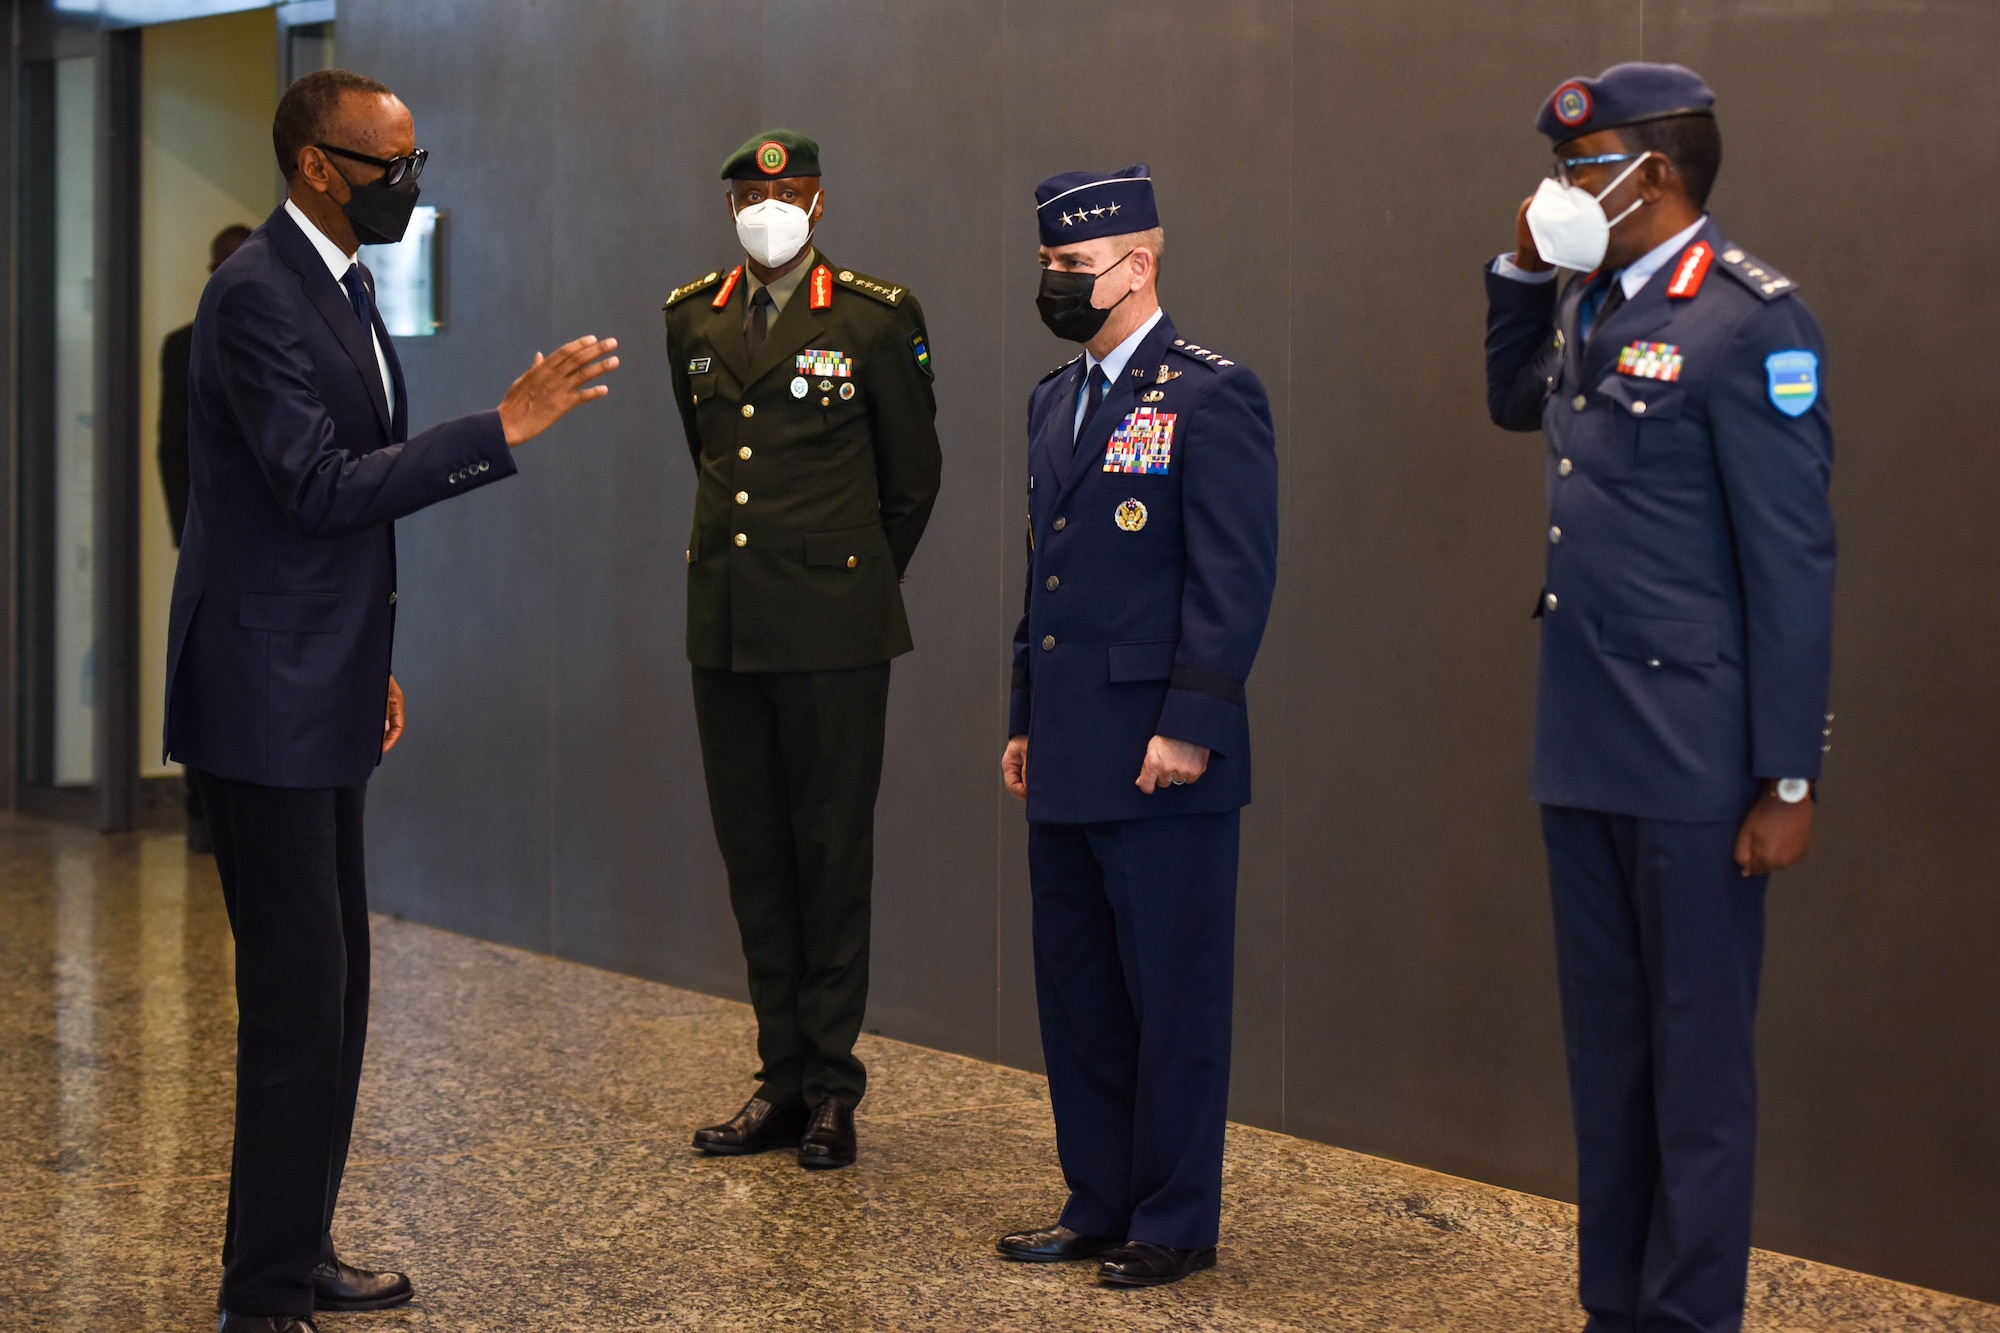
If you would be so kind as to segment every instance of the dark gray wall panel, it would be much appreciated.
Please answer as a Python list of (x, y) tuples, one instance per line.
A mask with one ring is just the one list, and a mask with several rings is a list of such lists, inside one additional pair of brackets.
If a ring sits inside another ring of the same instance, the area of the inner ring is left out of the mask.
[[(2000, 1187), (2000, 1038), (1990, 943), (2000, 932), (1982, 841), (1999, 720), (2000, 623), (1985, 587), (1999, 561), (2000, 463), (1984, 445), (2000, 392), (1970, 351), (1994, 345), (1997, 13), (1982, 4), (1472, 3), (897, 3), (857, 0), (559, 6), (536, 0), (344, 0), (342, 57), (401, 88), (434, 155), (426, 192), (452, 212), (451, 332), (404, 346), (419, 424), (492, 403), (533, 350), (586, 330), (625, 340), (613, 394), (523, 450), (523, 478), (404, 523), (399, 676), (411, 695), (413, 732), (375, 784), (373, 870), (379, 903), (427, 920), (726, 995), (742, 994), (742, 967), (707, 815), (681, 644), (683, 557), (693, 484), (660, 353), (662, 294), (735, 256), (716, 166), (751, 131), (787, 123), (824, 141), (829, 209), (819, 240), (836, 261), (907, 284), (925, 303), (936, 361), (946, 483), (905, 592), (919, 649), (896, 663), (880, 816), (872, 1024), (894, 1036), (1038, 1066), (1021, 812), (995, 780), (1021, 585), (1026, 392), (1069, 354), (1035, 319), (1032, 186), (1055, 170), (1151, 163), (1170, 240), (1162, 293), (1183, 331), (1259, 370), (1278, 417), (1283, 488), (1281, 588), (1251, 691), (1259, 797), (1245, 816), (1233, 1112), (1244, 1119), (1519, 1187), (1567, 1195), (1573, 1177), (1542, 854), (1527, 783), (1543, 517), (1537, 440), (1495, 431), (1483, 414), (1479, 264), (1511, 245), (1512, 212), (1546, 167), (1534, 106), (1562, 76), (1634, 57), (1687, 60), (1718, 86), (1730, 151), (1715, 209), (1737, 240), (1800, 279), (1828, 329), (1843, 548), (1836, 696), (1841, 725), (1814, 858), (1775, 888), (1762, 1049), (1767, 1105), (1759, 1241), (1994, 1299), (2000, 1227), (1977, 1203)], [(1919, 155), (1887, 106), (1953, 107), (1951, 150)]]

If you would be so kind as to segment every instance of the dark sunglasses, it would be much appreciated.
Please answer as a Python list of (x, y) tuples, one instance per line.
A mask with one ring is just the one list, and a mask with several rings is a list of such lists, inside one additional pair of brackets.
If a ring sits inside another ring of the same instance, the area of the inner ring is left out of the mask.
[(406, 180), (413, 181), (420, 177), (428, 155), (427, 149), (419, 148), (407, 155), (386, 159), (379, 158), (322, 143), (313, 145), (325, 152), (384, 169), (384, 174), (375, 184), (392, 187), (400, 185)]

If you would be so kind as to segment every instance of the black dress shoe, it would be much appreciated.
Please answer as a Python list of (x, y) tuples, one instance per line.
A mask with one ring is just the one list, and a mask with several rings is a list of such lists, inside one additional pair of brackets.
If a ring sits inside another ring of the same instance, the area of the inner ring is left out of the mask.
[(1196, 1271), (1212, 1268), (1217, 1260), (1215, 1247), (1196, 1250), (1177, 1249), (1144, 1241), (1129, 1241), (1107, 1255), (1099, 1269), (1099, 1281), (1105, 1285), (1143, 1287), (1173, 1283)]
[(219, 1324), (219, 1333), (318, 1333), (317, 1326), (310, 1317), (294, 1316), (253, 1316), (223, 1312)]
[(319, 1264), (313, 1271), (314, 1307), (316, 1311), (352, 1312), (384, 1309), (406, 1303), (412, 1299), (413, 1290), (409, 1277), (399, 1272), (377, 1272), (358, 1268), (337, 1259)]
[(733, 1118), (722, 1124), (698, 1129), (693, 1136), (694, 1147), (710, 1155), (747, 1155), (765, 1152), (774, 1148), (797, 1145), (807, 1123), (803, 1103), (780, 1107), (760, 1097), (752, 1097)]
[(1036, 1263), (1067, 1262), (1098, 1258), (1123, 1246), (1125, 1242), (1121, 1238), (1084, 1235), (1059, 1224), (1045, 1229), (1013, 1233), (1002, 1237), (996, 1245), (1000, 1253), (1011, 1260)]
[(816, 1106), (799, 1147), (798, 1160), (801, 1166), (810, 1169), (826, 1169), (844, 1167), (853, 1163), (858, 1155), (853, 1106), (834, 1098), (827, 1098)]

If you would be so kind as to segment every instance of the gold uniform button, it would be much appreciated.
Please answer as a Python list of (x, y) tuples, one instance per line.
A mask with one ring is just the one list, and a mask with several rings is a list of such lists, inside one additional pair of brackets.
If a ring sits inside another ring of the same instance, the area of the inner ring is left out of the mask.
[(1060, 585), (1060, 579), (1056, 576), (1051, 575), (1046, 581), (1045, 587), (1050, 591), (1055, 591)]
[(687, 563), (693, 564), (694, 560), (692, 548), (687, 548), (686, 555)]
[(831, 398), (823, 396), (820, 400), (822, 408), (830, 406)]
[(740, 491), (736, 493), (735, 500), (740, 505), (747, 505), (749, 498), (747, 491)]
[(1056, 641), (1054, 635), (1047, 635), (1042, 640), (1041, 645), (1044, 651), (1052, 650), (1056, 645)]
[(741, 409), (741, 415), (745, 418), (749, 418), (754, 417), (755, 413), (754, 405), (745, 403)]
[(1559, 544), (1562, 539), (1562, 529), (1558, 526), (1552, 526), (1549, 530), (1549, 540), (1551, 544)]
[[(1572, 403), (1573, 409), (1579, 412), (1583, 411), (1587, 405), (1587, 398), (1585, 394), (1579, 393), (1573, 398)], [(746, 405), (745, 416), (750, 415), (750, 410)]]
[(1569, 458), (1560, 459), (1558, 470), (1559, 476), (1568, 477), (1573, 472), (1573, 463)]
[(747, 534), (738, 532), (734, 537), (734, 544), (739, 547), (747, 546), (748, 539)]
[(854, 556), (849, 556), (846, 562), (848, 568), (855, 568), (858, 564), (858, 557)]
[(1063, 530), (1066, 526), (1066, 518), (1059, 516), (1054, 520), (1053, 525), (1054, 530), (1059, 531)]
[(752, 457), (753, 453), (752, 449), (748, 446), (741, 446), (738, 451), (739, 458), (743, 460), (748, 460)]

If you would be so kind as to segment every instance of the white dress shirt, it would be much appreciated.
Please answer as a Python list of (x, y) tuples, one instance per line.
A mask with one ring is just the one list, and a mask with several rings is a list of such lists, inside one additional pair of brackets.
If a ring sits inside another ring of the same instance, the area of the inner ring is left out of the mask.
[[(1157, 309), (1144, 323), (1114, 348), (1101, 361), (1085, 351), (1085, 382), (1087, 386), (1089, 371), (1099, 366), (1103, 367), (1107, 383), (1106, 392), (1108, 397), (1109, 386), (1116, 383), (1140, 341), (1154, 328), (1163, 316), (1163, 309)], [(1084, 411), (1089, 399), (1087, 391), (1078, 394), (1072, 434), (1074, 439), (1079, 433), (1084, 422)]]
[[(336, 283), (340, 283), (350, 268), (357, 263), (356, 256), (344, 253), (338, 245), (324, 235), (295, 202), (287, 197), (284, 207), (320, 255)], [(392, 379), (380, 340), (371, 327), (370, 338), (392, 420), (396, 405)], [(345, 300), (348, 294), (343, 286), (342, 295)]]

